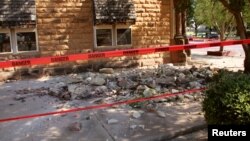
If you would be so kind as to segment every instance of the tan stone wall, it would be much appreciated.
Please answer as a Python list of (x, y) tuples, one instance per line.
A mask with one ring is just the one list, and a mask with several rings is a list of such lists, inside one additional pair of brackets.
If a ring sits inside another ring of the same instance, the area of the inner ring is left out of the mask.
[[(37, 28), (38, 32), (39, 48), (42, 56), (46, 55), (51, 55), (70, 54), (74, 53), (85, 52), (88, 50), (92, 50), (94, 46), (93, 29), (93, 9), (92, 0), (36, 0), (37, 16)], [(137, 16), (135, 25), (132, 26), (132, 42), (134, 48), (143, 47), (158, 47), (162, 45), (170, 45), (170, 0), (134, 0), (136, 12), (136, 16)]]
[[(132, 26), (132, 37), (133, 47), (137, 48), (144, 47), (158, 47), (171, 44), (170, 43), (171, 19), (170, 20), (171, 14), (171, 5), (170, 0), (134, 0), (136, 11), (136, 16), (137, 16), (135, 25)], [(142, 64), (141, 65), (146, 64), (150, 65), (156, 64), (160, 61), (161, 63), (165, 62), (165, 63), (169, 62), (169, 53), (164, 53), (164, 55), (160, 54), (152, 55), (148, 55), (140, 57), (136, 57), (138, 58), (142, 58), (144, 60), (141, 60)], [(155, 60), (157, 61), (152, 61), (152, 58), (159, 58)], [(150, 62), (152, 63), (147, 63)]]
[(170, 0), (134, 0), (135, 4), (136, 12), (136, 16), (137, 16), (135, 25), (132, 26), (133, 32), (133, 46), (138, 47), (155, 47), (156, 45), (160, 46), (161, 45), (169, 45), (170, 41)]
[[(42, 56), (62, 55), (80, 53), (94, 50), (93, 15), (93, 6), (92, 0), (36, 0), (37, 22), (37, 29), (39, 52), (35, 55)], [(132, 48), (149, 47), (158, 47), (170, 44), (170, 23), (171, 9), (170, 4), (170, 0), (134, 0), (136, 13), (137, 16), (135, 25), (132, 25)], [(159, 54), (144, 55), (142, 56), (126, 57), (89, 61), (89, 63), (96, 62), (102, 62), (99, 64), (103, 64), (108, 61), (110, 65), (117, 65), (123, 67), (133, 64), (137, 64), (140, 66), (147, 66), (170, 62), (170, 58), (169, 53), (157, 53)], [(53, 68), (69, 66), (68, 67), (73, 69), (72, 65), (78, 65), (87, 64), (88, 61), (75, 61), (77, 62), (52, 64), (44, 66), (42, 67), (55, 67)], [(40, 66), (35, 66), (31, 68), (36, 68)]]
[(36, 0), (37, 22), (38, 39), (39, 49), (42, 56), (58, 55), (79, 53), (86, 52), (93, 48), (93, 19), (92, 4), (92, 0)]

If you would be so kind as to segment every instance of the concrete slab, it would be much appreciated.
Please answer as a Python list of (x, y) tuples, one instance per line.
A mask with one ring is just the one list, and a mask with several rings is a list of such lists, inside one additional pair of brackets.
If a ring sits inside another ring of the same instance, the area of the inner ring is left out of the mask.
[(198, 141), (206, 141), (208, 140), (207, 133), (208, 132), (207, 129), (202, 129), (204, 130), (201, 130), (194, 132), (190, 134), (183, 135), (176, 138), (169, 140), (172, 141), (189, 141), (193, 140)]
[(245, 56), (244, 51), (242, 47), (242, 45), (232, 45), (230, 46), (226, 46), (224, 47), (224, 51), (227, 51), (232, 52), (234, 53), (228, 56), (209, 56), (208, 57), (207, 52), (212, 51), (219, 51), (220, 48), (218, 47), (207, 48), (197, 49), (192, 50), (191, 53), (192, 62), (195, 62), (191, 64), (193, 65), (197, 64), (197, 61), (203, 63), (198, 63), (204, 66), (204, 65), (216, 68), (227, 68), (227, 69), (235, 71), (240, 70), (244, 70), (244, 60)]
[[(170, 137), (177, 133), (177, 131), (189, 128), (195, 126), (200, 125), (204, 125), (205, 123), (203, 115), (196, 111), (201, 111), (201, 105), (197, 102), (195, 103), (185, 103), (177, 105), (167, 105), (161, 104), (163, 105), (159, 108), (166, 114), (166, 118), (159, 117), (155, 112), (151, 112), (143, 111), (140, 118), (135, 118), (132, 116), (133, 112), (141, 112), (141, 110), (130, 110), (122, 108), (107, 109), (97, 112), (97, 116), (107, 130), (108, 130), (115, 140), (123, 141), (127, 141), (131, 140), (136, 141), (146, 141), (155, 140), (163, 138)], [(107, 121), (109, 119), (114, 119), (118, 120), (118, 124), (108, 124)]]
[[(0, 123), (0, 141), (65, 141), (87, 141), (89, 140), (98, 141), (102, 140), (107, 141), (112, 141), (112, 138), (110, 136), (98, 121), (93, 115), (92, 111), (86, 111), (84, 112), (72, 113), (61, 115), (49, 116), (10, 122)], [(25, 98), (25, 101), (19, 100), (15, 100), (16, 95), (15, 91), (23, 87), (27, 88), (28, 81), (18, 81), (13, 83), (9, 83), (1, 85), (0, 92), (0, 96), (1, 100), (0, 105), (0, 112), (1, 110), (0, 118), (5, 118), (18, 116), (25, 115), (48, 112), (70, 108), (77, 106), (89, 105), (85, 102), (64, 102), (50, 96), (45, 96), (29, 95), (29, 97)], [(45, 86), (45, 83), (36, 81), (35, 83), (29, 84), (29, 88), (33, 89), (39, 86)], [(80, 131), (73, 131), (70, 129), (73, 123), (78, 123), (82, 126)]]
[[(115, 140), (120, 141), (141, 141), (158, 140), (164, 137), (172, 136), (180, 130), (183, 130), (197, 125), (204, 124), (204, 119), (202, 114), (200, 113), (201, 109), (200, 101), (184, 101), (186, 102), (168, 103), (161, 103), (157, 104), (157, 109), (165, 113), (166, 117), (162, 118), (154, 112), (150, 112), (143, 109), (132, 109), (125, 106), (114, 107), (100, 110), (95, 110), (72, 113), (62, 115), (41, 117), (39, 118), (16, 121), (4, 123), (0, 123), (0, 141), (35, 141), (33, 140), (45, 141), (111, 141)], [(48, 95), (44, 96), (37, 95), (35, 91), (33, 93), (32, 89), (52, 86), (59, 82), (63, 81), (64, 77), (53, 77), (34, 80), (25, 80), (7, 83), (0, 85), (0, 100), (1, 98), (0, 109), (1, 113), (0, 118), (14, 117), (15, 116), (48, 112), (59, 110), (92, 105), (91, 101), (76, 100), (72, 101), (61, 101)], [(79, 131), (72, 131), (71, 126), (77, 123), (82, 127)], [(17, 95), (29, 95), (23, 100), (15, 100)], [(26, 94), (16, 93), (17, 90), (21, 90), (26, 89), (31, 90)], [(119, 123), (108, 124), (108, 119), (116, 119)], [(138, 112), (141, 116), (137, 118), (132, 117), (134, 112)]]

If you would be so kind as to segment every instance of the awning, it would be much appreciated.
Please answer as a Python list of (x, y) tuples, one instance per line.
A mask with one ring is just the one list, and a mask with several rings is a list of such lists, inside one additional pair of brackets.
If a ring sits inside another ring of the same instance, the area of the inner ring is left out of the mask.
[(94, 0), (94, 20), (95, 24), (104, 24), (123, 23), (128, 23), (132, 24), (135, 23), (136, 19), (135, 8), (133, 2), (133, 0)]
[(3, 27), (8, 27), (23, 26), (27, 26), (27, 25), (31, 26), (36, 24), (36, 15), (35, 0), (1, 0), (0, 3), (0, 26)]

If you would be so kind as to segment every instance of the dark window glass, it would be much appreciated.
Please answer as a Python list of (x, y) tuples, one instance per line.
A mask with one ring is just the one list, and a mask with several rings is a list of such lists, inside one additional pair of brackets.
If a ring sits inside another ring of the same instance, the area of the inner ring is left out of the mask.
[(117, 45), (130, 45), (131, 43), (131, 29), (117, 29)]
[(35, 32), (20, 32), (18, 33), (17, 34), (17, 41), (18, 51), (32, 51), (37, 50), (36, 43), (36, 36)]
[(0, 53), (7, 52), (11, 52), (11, 47), (10, 38), (10, 34), (6, 33), (0, 33)]
[(112, 30), (110, 29), (97, 29), (96, 32), (97, 46), (112, 46)]

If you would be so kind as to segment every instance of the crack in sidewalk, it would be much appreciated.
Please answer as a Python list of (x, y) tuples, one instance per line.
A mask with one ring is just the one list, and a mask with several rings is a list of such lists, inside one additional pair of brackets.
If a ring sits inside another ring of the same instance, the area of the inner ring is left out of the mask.
[(113, 136), (111, 132), (107, 129), (105, 125), (100, 119), (96, 113), (94, 115), (96, 118), (98, 122), (99, 123), (100, 123), (103, 128), (107, 133), (112, 140), (112, 141), (116, 141), (115, 137)]

